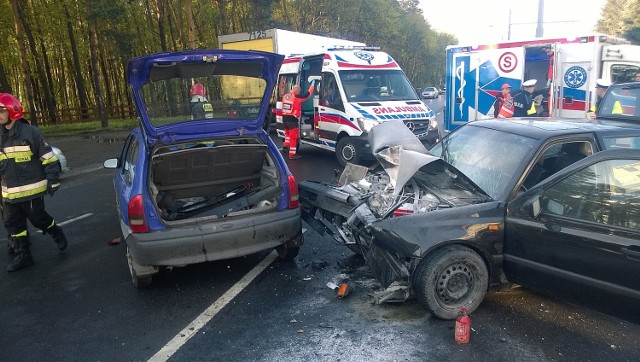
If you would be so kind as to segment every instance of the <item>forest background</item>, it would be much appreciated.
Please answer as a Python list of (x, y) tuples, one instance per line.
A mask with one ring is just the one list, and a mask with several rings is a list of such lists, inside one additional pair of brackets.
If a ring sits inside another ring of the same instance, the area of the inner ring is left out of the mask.
[[(380, 47), (396, 59), (415, 87), (440, 86), (445, 76), (445, 46), (458, 43), (454, 35), (434, 31), (423, 16), (417, 0), (93, 0), (0, 0), (3, 8), (11, 11), (0, 12), (0, 38), (4, 47), (0, 54), (0, 92), (12, 93), (21, 100), (32, 122), (47, 125), (59, 123), (99, 121), (102, 128), (109, 128), (109, 120), (134, 117), (125, 77), (127, 60), (141, 55), (165, 51), (217, 47), (219, 35), (277, 28), (357, 41)], [(625, 37), (640, 45), (640, 0), (608, 0), (596, 30), (607, 34)]]

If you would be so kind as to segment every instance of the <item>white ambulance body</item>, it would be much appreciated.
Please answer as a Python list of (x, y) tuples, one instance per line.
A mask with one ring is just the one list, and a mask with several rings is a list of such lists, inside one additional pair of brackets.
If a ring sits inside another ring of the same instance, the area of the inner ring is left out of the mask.
[[(448, 132), (468, 122), (480, 119), (493, 118), (493, 106), (496, 95), (500, 93), (503, 84), (509, 84), (512, 88), (512, 96), (525, 80), (537, 79), (535, 95), (542, 95), (544, 100), (537, 116), (547, 116), (569, 118), (585, 118), (590, 106), (596, 102), (595, 86), (596, 80), (601, 78), (617, 83), (632, 81), (636, 72), (640, 71), (640, 47), (631, 45), (626, 40), (598, 34), (583, 37), (538, 39), (476, 46), (448, 46), (446, 52), (447, 72), (445, 106), (445, 131)], [(553, 59), (546, 53), (545, 48), (553, 50)]]
[(314, 96), (303, 103), (300, 127), (300, 143), (334, 151), (341, 165), (347, 162), (356, 163), (374, 159), (367, 140), (369, 130), (376, 125), (387, 120), (400, 119), (425, 143), (434, 144), (438, 138), (437, 120), (433, 111), (422, 102), (399, 65), (392, 57), (376, 48), (364, 47), (342, 47), (310, 55), (288, 57), (284, 61), (279, 74), (277, 89), (276, 118), (278, 135), (284, 138), (284, 127), (282, 121), (282, 97), (296, 84), (300, 85), (301, 93), (305, 93), (309, 86), (311, 78), (321, 79), (314, 92)]

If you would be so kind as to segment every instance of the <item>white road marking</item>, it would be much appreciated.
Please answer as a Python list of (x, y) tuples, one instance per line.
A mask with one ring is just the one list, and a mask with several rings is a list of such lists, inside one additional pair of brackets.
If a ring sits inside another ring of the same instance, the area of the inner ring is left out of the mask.
[(147, 361), (154, 362), (162, 362), (166, 361), (170, 358), (192, 337), (203, 327), (220, 311), (230, 302), (243, 290), (265, 269), (276, 259), (277, 255), (275, 250), (269, 254), (257, 265), (239, 281), (226, 292), (194, 320), (181, 331), (160, 350)]
[(60, 223), (56, 223), (60, 226), (63, 226), (70, 223), (87, 218), (92, 216), (94, 214), (92, 213), (88, 213), (65, 221)]
[[(87, 218), (92, 216), (94, 214), (92, 213), (89, 213), (64, 221), (65, 222), (55, 223), (59, 226), (63, 226), (70, 223)], [(39, 230), (37, 231), (41, 234), (45, 234), (43, 230)]]

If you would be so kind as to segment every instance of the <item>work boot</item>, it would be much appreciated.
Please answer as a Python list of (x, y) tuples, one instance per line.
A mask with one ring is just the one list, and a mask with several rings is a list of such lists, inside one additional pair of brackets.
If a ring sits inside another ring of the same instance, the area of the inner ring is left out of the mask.
[(66, 249), (67, 247), (67, 240), (61, 227), (57, 225), (53, 225), (47, 229), (47, 233), (49, 233), (53, 238), (59, 250), (62, 251)]
[(17, 252), (16, 241), (13, 237), (9, 236), (7, 242), (8, 252), (10, 256), (15, 256)]
[(12, 262), (6, 268), (7, 272), (11, 272), (19, 270), (30, 266), (34, 264), (32, 256), (30, 252), (30, 242), (28, 236), (24, 236), (16, 238), (16, 255)]

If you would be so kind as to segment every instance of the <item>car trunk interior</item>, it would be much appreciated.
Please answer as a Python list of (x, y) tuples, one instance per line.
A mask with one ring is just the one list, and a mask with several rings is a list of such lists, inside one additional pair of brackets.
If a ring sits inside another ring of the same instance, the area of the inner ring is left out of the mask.
[(249, 137), (231, 138), (201, 141), (159, 146), (155, 149), (152, 158), (149, 177), (150, 187), (160, 215), (168, 224), (194, 221), (198, 219), (222, 218), (274, 210), (277, 206), (281, 188), (279, 182), (279, 173), (266, 145), (257, 139)]

